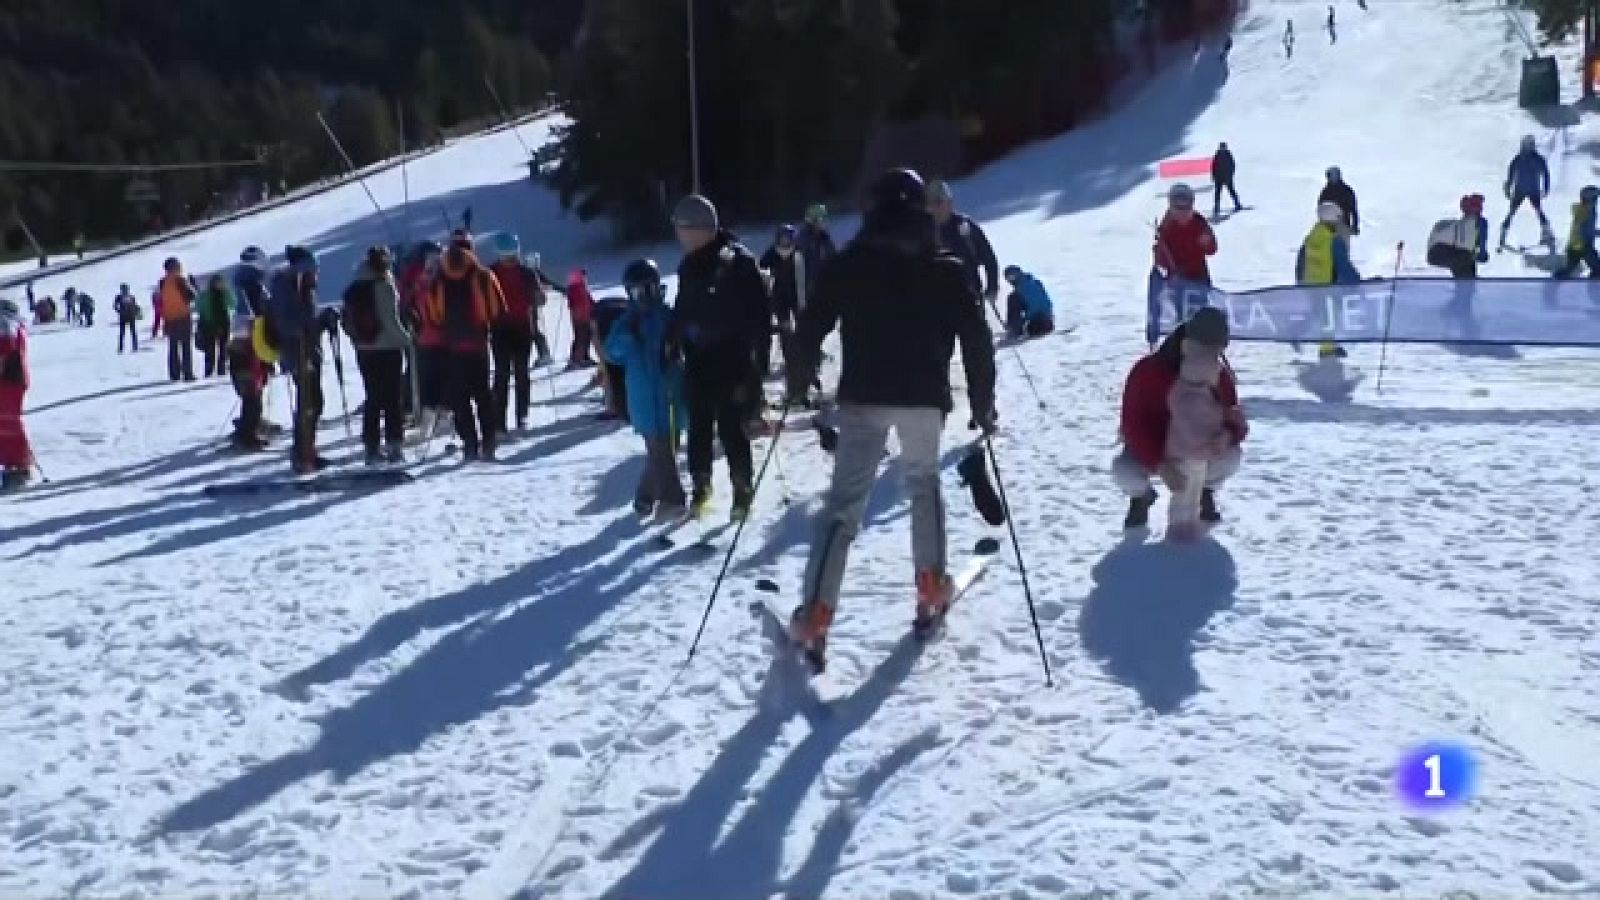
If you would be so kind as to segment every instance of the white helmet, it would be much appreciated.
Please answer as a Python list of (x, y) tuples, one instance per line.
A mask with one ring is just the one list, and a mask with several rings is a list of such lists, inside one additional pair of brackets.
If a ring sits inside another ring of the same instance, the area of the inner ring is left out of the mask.
[(1333, 202), (1322, 202), (1317, 209), (1317, 215), (1319, 223), (1334, 225), (1342, 223), (1344, 219), (1343, 209)]

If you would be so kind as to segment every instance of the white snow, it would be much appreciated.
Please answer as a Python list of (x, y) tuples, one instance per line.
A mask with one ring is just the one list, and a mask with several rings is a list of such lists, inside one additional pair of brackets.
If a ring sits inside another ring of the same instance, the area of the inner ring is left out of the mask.
[[(1514, 107), (1519, 46), (1490, 0), (1371, 2), (1370, 13), (1341, 2), (1339, 44), (1327, 46), (1321, 4), (1256, 2), (1240, 23), (1226, 79), (1211, 48), (1163, 73), (1105, 121), (1022, 152), (957, 186), (959, 203), (983, 221), (1003, 256), (1040, 274), (1073, 331), (1002, 351), (1000, 456), (1057, 686), (1046, 690), (1010, 546), (953, 616), (949, 636), (919, 656), (904, 639), (912, 595), (905, 503), (890, 480), (874, 494), (831, 645), (831, 669), (848, 694), (829, 718), (809, 716), (766, 688), (770, 654), (749, 605), (763, 576), (793, 595), (828, 461), (805, 430), (785, 436), (695, 660), (680, 669), (720, 562), (688, 549), (652, 553), (625, 509), (639, 465), (636, 437), (592, 423), (582, 375), (538, 382), (535, 433), (498, 469), (441, 469), (391, 492), (208, 501), (204, 484), (283, 470), (282, 458), (219, 455), (234, 396), (225, 384), (167, 385), (158, 352), (115, 357), (110, 327), (37, 335), (29, 425), (52, 482), (3, 502), (0, 618), (0, 894), (139, 897), (221, 895), (689, 898), (1178, 896), (1600, 893), (1600, 741), (1593, 460), (1600, 370), (1593, 352), (1391, 348), (1382, 395), (1369, 376), (1342, 405), (1311, 397), (1287, 347), (1248, 346), (1233, 353), (1254, 427), (1215, 542), (1184, 548), (1125, 539), (1108, 473), (1122, 376), (1142, 349), (1143, 289), (1161, 158), (1234, 147), (1247, 211), (1220, 224), (1219, 280), (1229, 288), (1284, 282), (1327, 164), (1340, 164), (1364, 202), (1357, 265), (1382, 275), (1470, 190), (1494, 197), (1517, 137), (1532, 131), (1552, 153), (1555, 227), (1591, 168), (1593, 121), (1548, 130)], [(417, 231), (472, 201), (480, 228), (519, 227), (530, 249), (613, 276), (621, 259), (593, 253), (597, 232), (555, 219), (553, 198), (521, 183), (521, 146), (508, 134), (467, 142), (409, 168)], [(311, 242), (346, 260), (383, 234), (356, 187), (94, 269), (89, 289), (107, 300), (121, 280), (147, 285), (170, 252), (199, 270), (228, 263), (245, 243)], [(1429, 818), (1404, 810), (1388, 786), (1394, 762), (1427, 739), (1464, 740), (1481, 758), (1482, 794), (1465, 809)], [(952, 548), (995, 534), (972, 514), (950, 474)], [(322, 434), (338, 457), (357, 451), (333, 419)], [(399, 203), (399, 172), (372, 180), (385, 205)], [(1301, 39), (1284, 61), (1278, 37), (1292, 13)], [(1020, 373), (1024, 360), (1049, 404), (1040, 410)], [(1537, 273), (1509, 254), (1489, 274)], [(1348, 362), (1373, 373), (1378, 351), (1359, 347)], [(968, 436), (959, 409), (947, 434), (954, 448)]]

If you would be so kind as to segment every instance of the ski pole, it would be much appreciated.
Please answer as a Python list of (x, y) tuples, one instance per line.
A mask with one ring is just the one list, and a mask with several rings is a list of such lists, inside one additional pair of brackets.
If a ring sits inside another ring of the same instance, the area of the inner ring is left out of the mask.
[(1394, 274), (1391, 284), (1388, 306), (1385, 316), (1384, 333), (1380, 349), (1380, 360), (1376, 383), (1376, 390), (1381, 396), (1381, 389), (1389, 341), (1390, 329), (1398, 284), (1398, 278), (1403, 258), (1404, 240), (1397, 243), (1397, 253)]
[(991, 438), (985, 436), (984, 440), (988, 453), (989, 461), (995, 476), (995, 481), (1001, 502), (1006, 514), (1006, 521), (1023, 585), (1025, 595), (1045, 677), (1047, 687), (1053, 687), (1053, 679), (1038, 620), (1035, 602), (1032, 594), (1025, 564), (1015, 526), (1015, 518), (1010, 508), (1006, 492)]
[[(1011, 343), (1010, 348), (1014, 354), (1018, 364), (1041, 410), (1048, 410), (1047, 405), (1039, 391), (1021, 353), (1017, 343)], [(1005, 320), (1001, 315), (996, 300), (991, 297), (987, 297), (990, 307), (1001, 323), (1003, 329), (1005, 325)]]
[[(715, 580), (702, 617), (685, 661), (685, 665), (693, 659), (708, 622), (741, 536), (749, 517), (748, 513), (738, 522)], [(752, 503), (776, 454), (780, 440), (785, 428), (791, 405), (786, 402), (780, 422), (752, 486)]]
[(330, 329), (329, 336), (339, 390), (343, 415), (343, 424), (347, 439), (353, 438), (349, 409), (347, 399), (341, 349), (340, 350), (338, 334)]
[(554, 335), (548, 340), (552, 350), (549, 371), (546, 377), (547, 385), (549, 390), (553, 421), (558, 424), (564, 420), (559, 410), (555, 384), (558, 371), (558, 364), (554, 355), (554, 349), (560, 346), (561, 328), (567, 317), (567, 305), (563, 303), (557, 315), (556, 329)]
[(30, 446), (29, 450), (30, 460), (32, 465), (40, 474), (41, 483), (46, 484), (50, 484), (51, 480), (48, 476), (38, 458)]

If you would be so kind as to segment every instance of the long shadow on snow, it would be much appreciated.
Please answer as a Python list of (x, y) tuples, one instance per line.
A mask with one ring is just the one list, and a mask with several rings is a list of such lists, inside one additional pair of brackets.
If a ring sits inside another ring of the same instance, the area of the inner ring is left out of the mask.
[[(1187, 58), (1168, 65), (1132, 96), (1126, 97), (1104, 118), (1032, 146), (982, 170), (960, 186), (956, 204), (964, 212), (982, 222), (1045, 206), (1042, 196), (1053, 191), (1056, 197), (1044, 210), (1051, 218), (1103, 207), (1151, 181), (1153, 164), (1186, 150), (1185, 139), (1190, 126), (1202, 112), (1216, 102), (1228, 77), (1228, 69), (1210, 49), (1200, 49)], [(1190, 152), (1210, 154), (1214, 148), (1208, 147)]]
[(1376, 407), (1353, 403), (1329, 404), (1306, 398), (1246, 399), (1243, 404), (1252, 419), (1277, 420), (1305, 423), (1360, 423), (1390, 425), (1430, 425), (1589, 426), (1600, 416), (1600, 410), (1586, 409), (1459, 409), (1424, 407)]
[(174, 388), (147, 396), (136, 399), (158, 399), (195, 390), (209, 386), (209, 382), (198, 384), (175, 384), (162, 378), (161, 380), (123, 385), (92, 393), (62, 399), (25, 410), (30, 415), (37, 415), (85, 402), (164, 387)]
[(1173, 712), (1200, 688), (1199, 676), (1193, 661), (1193, 639), (1214, 613), (1232, 607), (1238, 583), (1234, 559), (1224, 546), (1208, 539), (1193, 544), (1147, 543), (1137, 535), (1121, 542), (1091, 570), (1095, 586), (1082, 607), (1079, 624), (1082, 646), (1091, 657), (1104, 660), (1109, 676), (1135, 690), (1144, 704), (1159, 714)]
[[(764, 784), (752, 788), (751, 781), (795, 709), (762, 702), (754, 716), (722, 746), (721, 752), (682, 800), (656, 809), (631, 825), (601, 855), (612, 858), (626, 853), (653, 834), (658, 835), (632, 869), (605, 893), (606, 900), (632, 900), (638, 898), (701, 900), (771, 896), (779, 892), (794, 898), (820, 898), (826, 890), (855, 825), (847, 806), (866, 800), (895, 774), (937, 743), (934, 732), (922, 732), (888, 754), (856, 779), (852, 795), (827, 819), (805, 860), (786, 884), (778, 883), (784, 840), (802, 803), (811, 793), (830, 758), (846, 740), (869, 722), (906, 679), (920, 654), (921, 643), (907, 635), (851, 696), (835, 703), (831, 715), (813, 719), (811, 729)], [(717, 838), (743, 798), (752, 793), (755, 798), (720, 842)], [(767, 686), (787, 677), (776, 661), (766, 675)]]
[[(615, 545), (620, 529), (616, 525), (584, 544), (533, 562), (499, 579), (425, 602), (419, 607), (383, 618), (362, 640), (300, 675), (301, 682), (330, 680), (431, 626), (453, 624), (478, 613), (504, 609), (524, 600), (530, 601), (498, 619), (486, 616), (454, 629), (374, 690), (320, 720), (321, 734), (312, 747), (268, 761), (179, 805), (159, 823), (166, 832), (202, 830), (228, 820), (264, 802), (296, 782), (324, 771), (341, 782), (392, 756), (413, 752), (429, 738), (503, 707), (531, 704), (540, 690), (606, 641), (603, 635), (576, 644), (577, 637), (614, 606), (661, 577), (661, 570), (701, 558), (691, 546), (641, 562), (636, 554), (620, 553), (606, 563), (590, 564), (603, 548)], [(632, 523), (621, 520), (624, 532)]]
[(617, 463), (596, 481), (590, 500), (577, 512), (581, 515), (589, 516), (608, 513), (631, 507), (645, 463), (644, 457), (637, 455), (630, 455)]

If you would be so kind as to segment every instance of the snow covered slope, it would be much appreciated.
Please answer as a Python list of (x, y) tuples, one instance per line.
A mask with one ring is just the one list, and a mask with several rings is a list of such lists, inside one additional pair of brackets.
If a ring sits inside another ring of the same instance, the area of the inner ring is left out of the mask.
[[(748, 607), (763, 576), (793, 595), (827, 461), (806, 431), (784, 436), (695, 661), (681, 668), (719, 563), (690, 547), (656, 551), (625, 511), (639, 468), (637, 438), (591, 422), (579, 375), (539, 384), (535, 432), (498, 468), (427, 467), (417, 483), (393, 491), (213, 502), (202, 485), (282, 469), (282, 460), (218, 454), (234, 395), (222, 384), (166, 385), (152, 355), (109, 356), (110, 329), (41, 335), (29, 423), (53, 483), (7, 501), (1, 526), (0, 893), (154, 896), (225, 894), (607, 898), (1204, 896), (1600, 892), (1600, 730), (1593, 491), (1600, 360), (1570, 351), (1467, 356), (1442, 347), (1393, 349), (1382, 395), (1366, 382), (1347, 405), (1307, 396), (1287, 348), (1247, 346), (1233, 354), (1253, 424), (1246, 469), (1226, 489), (1216, 542), (1181, 549), (1125, 536), (1107, 473), (1122, 375), (1140, 350), (1151, 222), (1161, 208), (1155, 161), (1232, 145), (1248, 210), (1220, 224), (1219, 280), (1232, 288), (1286, 281), (1326, 165), (1340, 164), (1364, 202), (1357, 263), (1378, 274), (1472, 189), (1492, 196), (1519, 134), (1531, 131), (1553, 148), (1561, 198), (1588, 175), (1592, 121), (1547, 130), (1514, 108), (1517, 48), (1490, 0), (1370, 1), (1370, 13), (1342, 2), (1339, 43), (1325, 43), (1322, 4), (1256, 2), (1238, 28), (1230, 72), (1209, 49), (1152, 81), (1130, 107), (1093, 127), (1031, 148), (957, 186), (959, 203), (984, 220), (1003, 257), (1041, 275), (1072, 331), (1001, 352), (1002, 464), (1057, 686), (1046, 690), (1010, 548), (954, 615), (947, 639), (919, 654), (903, 638), (912, 607), (906, 507), (892, 479), (873, 496), (830, 649), (847, 696), (829, 716), (811, 715), (773, 690), (767, 646)], [(1434, 737), (1464, 740), (1482, 759), (1482, 794), (1467, 808), (1428, 819), (1406, 811), (1390, 791), (1391, 768), (1409, 746)], [(226, 263), (241, 243), (316, 239), (337, 255), (381, 235), (358, 190), (339, 207), (286, 210), (277, 226), (195, 239), (194, 268)], [(440, 157), (428, 183), (441, 208), (525, 209), (510, 135), (479, 167)], [(950, 473), (952, 551), (994, 533), (967, 511)], [(153, 278), (165, 250), (104, 279)], [(1293, 61), (1283, 60), (1278, 35), (1291, 14), (1301, 37)], [(549, 230), (547, 243), (578, 256), (584, 233)], [(338, 456), (355, 452), (335, 420), (322, 431)], [(1020, 372), (1025, 362), (1048, 402), (1040, 410)], [(947, 438), (967, 438), (959, 410)]]

